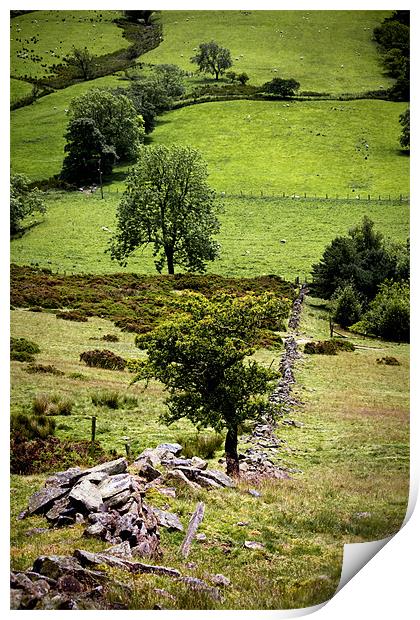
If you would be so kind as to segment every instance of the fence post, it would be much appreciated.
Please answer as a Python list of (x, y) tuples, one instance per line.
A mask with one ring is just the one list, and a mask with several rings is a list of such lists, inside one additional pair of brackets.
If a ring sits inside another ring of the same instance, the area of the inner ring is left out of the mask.
[(92, 416), (91, 421), (91, 450), (93, 453), (96, 433), (96, 416)]

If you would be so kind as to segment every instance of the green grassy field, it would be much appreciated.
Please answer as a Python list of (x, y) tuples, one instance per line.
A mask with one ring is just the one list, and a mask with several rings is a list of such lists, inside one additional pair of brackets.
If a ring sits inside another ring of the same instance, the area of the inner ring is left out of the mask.
[(372, 31), (389, 12), (385, 11), (344, 11), (164, 11), (156, 18), (162, 20), (164, 41), (158, 48), (147, 53), (141, 60), (152, 63), (175, 63), (191, 73), (197, 67), (189, 61), (199, 44), (213, 39), (231, 50), (234, 70), (238, 73), (247, 72), (251, 84), (260, 84), (275, 77), (293, 77), (300, 82), (302, 90), (333, 93), (356, 92), (389, 87), (390, 81), (383, 74), (372, 38)]
[[(48, 74), (48, 69), (54, 64), (59, 64), (65, 56), (71, 52), (73, 45), (80, 48), (87, 47), (92, 54), (99, 56), (128, 46), (129, 42), (122, 36), (123, 31), (113, 23), (114, 19), (121, 16), (121, 11), (101, 11), (97, 10), (81, 11), (68, 10), (46, 11), (40, 10), (11, 19), (10, 38), (10, 48), (11, 72), (13, 76), (28, 76), (34, 78), (40, 78)], [(33, 61), (33, 56), (39, 57), (40, 60)]]
[[(199, 148), (208, 164), (210, 184), (216, 189), (228, 193), (287, 194), (338, 195), (343, 198), (348, 194), (409, 194), (409, 159), (399, 148), (400, 125), (399, 116), (406, 108), (406, 104), (363, 100), (347, 102), (280, 102), (238, 101), (202, 104), (166, 113), (160, 120), (151, 138), (151, 144), (186, 144)], [(12, 169), (17, 172), (25, 172), (33, 179), (45, 178), (60, 171), (64, 153), (64, 134), (67, 121), (66, 111), (72, 97), (79, 95), (92, 86), (88, 82), (45, 97), (30, 106), (13, 112), (11, 124), (13, 138), (11, 152)], [(96, 86), (124, 84), (116, 76), (94, 81)]]
[[(405, 241), (409, 234), (409, 208), (406, 202), (339, 200), (321, 200), (226, 198), (223, 202), (225, 211), (221, 216), (221, 231), (218, 238), (222, 246), (221, 258), (208, 266), (208, 272), (228, 276), (247, 276), (275, 273), (294, 280), (297, 274), (302, 278), (309, 274), (312, 264), (319, 260), (326, 245), (337, 235), (344, 235), (367, 214), (381, 231), (393, 240)], [(21, 265), (30, 264), (49, 268), (54, 271), (72, 273), (107, 273), (114, 272), (156, 273), (151, 249), (137, 250), (124, 269), (105, 252), (111, 235), (104, 229), (115, 230), (115, 208), (122, 194), (105, 190), (105, 197), (102, 201), (97, 193), (92, 195), (76, 192), (68, 194), (50, 193), (47, 206), (48, 210), (42, 222), (11, 243), (11, 261)]]
[[(343, 543), (380, 539), (398, 530), (404, 517), (408, 490), (408, 346), (352, 337), (353, 342), (366, 348), (332, 357), (307, 355), (298, 364), (296, 394), (303, 404), (292, 416), (305, 425), (301, 429), (280, 425), (278, 435), (286, 441), (281, 457), (283, 465), (301, 470), (288, 481), (269, 481), (253, 484), (263, 494), (257, 499), (248, 494), (249, 484), (242, 482), (236, 490), (201, 492), (196, 496), (179, 493), (176, 499), (164, 498), (152, 490), (146, 496), (150, 504), (161, 507), (165, 501), (186, 525), (198, 499), (206, 501), (206, 514), (200, 530), (208, 537), (204, 543), (194, 543), (189, 560), (197, 565), (190, 570), (178, 553), (183, 534), (162, 531), (163, 564), (179, 568), (185, 574), (206, 578), (206, 573), (222, 573), (231, 579), (232, 585), (226, 590), (223, 605), (199, 596), (188, 598), (181, 586), (163, 578), (147, 576), (133, 579), (134, 591), (131, 604), (135, 608), (151, 608), (157, 601), (153, 588), (164, 587), (177, 597), (169, 603), (173, 608), (276, 609), (314, 605), (332, 597), (340, 578)], [(181, 429), (184, 434), (192, 433), (192, 426), (180, 423), (169, 428), (158, 425), (157, 416), (162, 409), (162, 390), (156, 383), (142, 394), (138, 385), (128, 389), (139, 397), (138, 410), (112, 412), (92, 406), (89, 396), (93, 390), (113, 388), (126, 393), (129, 376), (125, 373), (87, 369), (78, 362), (78, 352), (106, 333), (118, 333), (120, 343), (107, 343), (116, 352), (126, 355), (140, 355), (133, 345), (133, 336), (121, 333), (109, 322), (93, 317), (85, 325), (59, 321), (52, 314), (13, 311), (13, 335), (30, 337), (42, 346), (36, 362), (53, 364), (66, 373), (64, 377), (45, 376), (35, 379), (24, 371), (25, 364), (12, 362), (12, 401), (14, 411), (28, 405), (35, 393), (60, 391), (75, 400), (74, 414), (57, 419), (58, 435), (86, 438), (89, 434), (89, 417), (94, 414), (98, 416), (98, 439), (123, 454), (123, 436), (130, 435), (134, 450), (165, 440), (174, 440)], [(12, 566), (24, 569), (40, 554), (66, 554), (79, 547), (98, 551), (107, 544), (82, 538), (82, 525), (59, 531), (50, 530), (28, 538), (26, 533), (31, 527), (45, 527), (44, 520), (37, 516), (18, 522), (14, 518), (25, 506), (29, 495), (43, 484), (44, 476), (12, 476)], [(300, 337), (327, 337), (328, 329), (319, 300), (307, 299)], [(395, 355), (403, 365), (397, 367), (377, 365), (376, 357)], [(263, 551), (248, 551), (243, 547), (244, 540), (255, 540), (266, 545)], [(263, 363), (270, 363), (274, 354), (262, 351), (257, 354)], [(85, 380), (71, 378), (73, 372), (83, 373)], [(247, 522), (246, 527), (237, 527), (237, 521)], [(213, 465), (222, 453), (216, 453)]]
[(409, 158), (401, 153), (399, 145), (400, 132), (399, 116), (406, 108), (406, 104), (363, 100), (347, 102), (318, 101), (314, 102), (279, 102), (237, 101), (203, 104), (170, 112), (165, 115), (152, 135), (152, 144), (189, 144), (201, 150), (209, 166), (209, 181), (217, 190), (229, 193), (252, 192), (268, 194), (296, 194), (311, 193), (319, 196), (328, 193), (345, 197), (347, 193), (408, 193)]
[(32, 180), (46, 179), (60, 172), (64, 156), (64, 149), (65, 141), (64, 136), (68, 122), (67, 110), (72, 98), (79, 96), (94, 87), (115, 87), (121, 85), (120, 79), (116, 76), (108, 76), (91, 81), (84, 82), (48, 95), (29, 105), (11, 112), (11, 167), (13, 172), (26, 173)]

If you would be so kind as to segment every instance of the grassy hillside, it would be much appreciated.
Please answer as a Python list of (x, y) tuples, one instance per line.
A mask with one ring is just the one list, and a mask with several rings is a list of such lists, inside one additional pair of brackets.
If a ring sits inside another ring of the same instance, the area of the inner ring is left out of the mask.
[[(249, 495), (250, 484), (242, 482), (236, 490), (201, 492), (197, 496), (181, 493), (174, 499), (161, 496), (149, 489), (146, 499), (150, 503), (177, 512), (185, 526), (199, 498), (206, 502), (206, 513), (200, 531), (207, 536), (205, 543), (194, 542), (188, 561), (197, 565), (189, 570), (178, 552), (183, 535), (162, 529), (163, 564), (176, 567), (193, 576), (205, 578), (206, 573), (221, 573), (230, 578), (232, 585), (224, 591), (225, 600), (221, 605), (198, 595), (187, 598), (182, 585), (164, 578), (143, 575), (130, 581), (134, 589), (132, 607), (151, 608), (158, 600), (154, 587), (165, 588), (176, 597), (168, 602), (169, 608), (279, 609), (315, 605), (332, 596), (340, 579), (343, 543), (377, 540), (395, 532), (404, 518), (408, 487), (408, 346), (369, 340), (351, 339), (364, 348), (335, 356), (305, 356), (297, 370), (296, 395), (304, 404), (292, 415), (304, 424), (301, 428), (279, 425), (279, 436), (285, 440), (281, 454), (282, 464), (298, 470), (290, 480), (268, 481), (252, 484), (261, 494), (260, 499)], [(59, 321), (51, 314), (16, 311), (13, 315), (13, 335), (29, 337), (41, 345), (37, 363), (53, 364), (66, 374), (61, 377), (26, 374), (24, 364), (12, 362), (13, 393), (12, 404), (15, 410), (30, 405), (34, 394), (60, 391), (74, 400), (73, 414), (56, 418), (59, 436), (89, 437), (90, 415), (98, 416), (98, 438), (106, 445), (124, 454), (124, 436), (130, 436), (135, 451), (155, 442), (176, 439), (181, 429), (185, 437), (194, 432), (190, 425), (180, 422), (167, 429), (156, 421), (163, 405), (161, 388), (155, 383), (142, 394), (138, 386), (128, 387), (129, 374), (84, 368), (78, 360), (79, 351), (97, 344), (104, 333), (117, 333), (121, 342), (108, 345), (118, 353), (129, 356), (140, 355), (133, 345), (133, 337), (119, 332), (107, 321), (94, 318), (82, 324)], [(27, 502), (29, 495), (42, 486), (45, 476), (12, 476), (12, 554), (13, 567), (25, 569), (40, 554), (67, 554), (81, 545), (82, 526), (56, 530), (45, 530), (29, 538), (26, 532), (33, 527), (45, 527), (44, 518), (35, 516), (19, 522), (16, 518)], [(113, 411), (93, 406), (90, 395), (106, 388), (136, 395), (139, 400), (137, 409)], [(301, 328), (301, 338), (327, 337), (328, 329), (319, 301), (307, 300)], [(397, 367), (377, 365), (376, 357), (395, 355), (403, 365)], [(255, 540), (266, 545), (262, 552), (244, 549), (244, 540)], [(104, 549), (108, 544), (83, 538), (83, 548), (94, 550)], [(259, 352), (260, 361), (269, 364), (274, 355)], [(220, 450), (211, 462), (213, 466), (221, 455)], [(127, 580), (127, 575), (118, 574), (117, 578)]]
[[(342, 197), (352, 194), (409, 194), (409, 158), (399, 148), (400, 125), (399, 116), (406, 108), (406, 104), (377, 101), (362, 100), (347, 102), (289, 102), (236, 101), (201, 104), (170, 112), (161, 117), (151, 139), (151, 144), (189, 144), (201, 150), (208, 164), (210, 185), (229, 194), (252, 193), (277, 194), (338, 195)], [(11, 149), (12, 169), (17, 172), (25, 172), (33, 179), (47, 178), (60, 171), (64, 153), (64, 134), (67, 123), (66, 111), (72, 98), (92, 87), (92, 83), (83, 83), (45, 97), (31, 106), (13, 111), (11, 123), (13, 140)], [(114, 76), (94, 81), (97, 86), (124, 84)]]
[[(274, 273), (293, 279), (299, 274), (302, 278), (310, 272), (311, 265), (319, 259), (326, 245), (337, 235), (347, 233), (348, 229), (358, 223), (365, 214), (375, 221), (379, 230), (394, 240), (404, 241), (409, 233), (409, 208), (406, 202), (312, 200), (244, 198), (230, 198), (223, 201), (225, 210), (221, 218), (221, 229), (219, 240), (222, 245), (221, 259), (209, 265), (209, 272), (229, 276), (246, 276)], [(101, 200), (98, 194), (68, 193), (52, 193), (48, 200), (48, 210), (43, 221), (11, 244), (11, 261), (20, 264), (34, 264), (61, 272), (107, 273), (114, 272), (156, 273), (151, 250), (136, 251), (125, 269), (104, 253), (111, 235), (102, 226), (115, 231), (115, 209), (122, 194), (105, 191), (105, 199)]]
[(313, 195), (337, 194), (342, 197), (353, 191), (357, 194), (408, 193), (409, 158), (400, 151), (399, 138), (401, 131), (399, 116), (408, 106), (384, 101), (361, 100), (348, 102), (323, 101), (311, 102), (287, 102), (236, 101), (202, 104), (170, 112), (165, 115), (152, 135), (152, 144), (189, 144), (201, 150), (209, 165), (210, 181), (217, 190), (229, 193), (252, 192), (268, 194), (302, 194), (306, 192)]
[(97, 10), (83, 11), (66, 10), (48, 11), (34, 11), (10, 20), (10, 50), (11, 72), (12, 76), (22, 76), (26, 75), (32, 78), (40, 78), (48, 74), (49, 68), (54, 64), (59, 64), (65, 56), (71, 52), (73, 46), (80, 48), (86, 47), (96, 56), (108, 53), (128, 46), (129, 42), (122, 37), (123, 31), (112, 21), (121, 15), (121, 11), (101, 11)]
[(336, 93), (356, 92), (389, 87), (390, 81), (383, 74), (379, 61), (376, 47), (372, 40), (372, 31), (390, 11), (344, 11), (162, 11), (158, 18), (162, 21), (164, 41), (158, 48), (146, 54), (141, 60), (152, 63), (174, 63), (189, 71), (194, 71), (196, 66), (189, 62), (199, 44), (213, 39), (231, 50), (235, 71), (248, 73), (251, 84), (260, 84), (276, 76), (296, 78), (301, 84), (302, 90)]
[(95, 87), (115, 87), (121, 84), (117, 76), (108, 76), (91, 81), (84, 82), (62, 90), (57, 91), (40, 99), (28, 106), (15, 110), (11, 114), (11, 167), (13, 171), (27, 174), (33, 180), (45, 179), (60, 172), (64, 155), (64, 148), (65, 142), (64, 135), (68, 122), (67, 111), (72, 98), (78, 96)]

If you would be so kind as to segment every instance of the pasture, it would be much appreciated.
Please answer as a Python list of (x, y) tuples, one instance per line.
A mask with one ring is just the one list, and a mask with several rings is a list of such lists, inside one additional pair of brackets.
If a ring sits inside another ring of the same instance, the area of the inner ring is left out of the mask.
[[(367, 200), (325, 200), (301, 199), (228, 197), (223, 200), (224, 210), (220, 217), (221, 231), (218, 237), (222, 247), (221, 258), (209, 264), (208, 272), (227, 276), (249, 276), (275, 273), (292, 280), (299, 274), (302, 279), (309, 275), (312, 264), (319, 260), (326, 245), (337, 235), (344, 235), (367, 214), (381, 231), (392, 240), (405, 241), (409, 233), (409, 208), (407, 202)], [(55, 272), (80, 273), (102, 273), (129, 272), (151, 274), (156, 273), (151, 248), (136, 251), (124, 269), (106, 253), (111, 231), (115, 230), (115, 210), (122, 193), (105, 189), (105, 199), (101, 200), (98, 191), (94, 194), (78, 192), (67, 193), (53, 192), (49, 196), (46, 215), (22, 237), (11, 241), (11, 261), (20, 265), (29, 264), (51, 269)]]
[(69, 10), (45, 11), (40, 10), (11, 19), (10, 38), (10, 49), (11, 71), (12, 76), (19, 77), (41, 78), (48, 75), (49, 71), (53, 64), (59, 64), (63, 58), (71, 53), (73, 45), (80, 48), (87, 47), (91, 53), (97, 56), (109, 53), (128, 46), (129, 42), (122, 36), (123, 31), (112, 21), (121, 15), (121, 11), (102, 11), (98, 10), (80, 11)]
[[(245, 72), (250, 76), (250, 84), (258, 85), (275, 77), (293, 78), (300, 82), (301, 90), (333, 93), (356, 93), (388, 87), (391, 81), (384, 76), (379, 62), (376, 47), (372, 40), (372, 30), (390, 13), (386, 11), (266, 11), (165, 11), (153, 18), (162, 21), (164, 39), (160, 46), (144, 55), (143, 60), (150, 63), (174, 63), (192, 73), (196, 67), (189, 60), (201, 42), (214, 40), (231, 50), (234, 70), (238, 73)], [(194, 78), (193, 83), (201, 82), (202, 77)]]
[[(264, 481), (257, 485), (262, 497), (256, 498), (249, 494), (249, 484), (242, 482), (236, 490), (212, 491), (210, 503), (206, 491), (194, 496), (180, 493), (175, 499), (160, 496), (151, 488), (147, 493), (147, 500), (157, 507), (166, 503), (186, 524), (197, 501), (201, 499), (207, 503), (206, 514), (200, 531), (206, 535), (206, 542), (194, 544), (189, 560), (198, 564), (192, 575), (205, 578), (207, 572), (222, 573), (232, 580), (221, 605), (201, 595), (188, 596), (182, 587), (162, 577), (146, 576), (133, 579), (132, 608), (151, 608), (157, 601), (155, 587), (163, 587), (176, 596), (170, 608), (277, 609), (315, 605), (332, 596), (340, 579), (343, 544), (380, 539), (398, 530), (405, 514), (408, 488), (408, 346), (352, 337), (352, 341), (364, 348), (334, 356), (304, 356), (296, 371), (297, 383), (295, 394), (303, 404), (294, 414), (303, 427), (279, 426), (279, 436), (285, 440), (281, 457), (283, 465), (296, 470), (290, 480)], [(147, 445), (195, 433), (190, 425), (181, 421), (167, 429), (156, 421), (163, 406), (163, 392), (156, 383), (143, 392), (140, 385), (129, 387), (130, 376), (126, 373), (87, 368), (78, 361), (79, 353), (99, 341), (104, 333), (116, 333), (121, 341), (106, 344), (117, 353), (134, 357), (142, 354), (133, 346), (133, 335), (120, 332), (110, 322), (94, 317), (81, 324), (57, 320), (53, 314), (13, 311), (12, 335), (30, 337), (42, 346), (36, 363), (52, 364), (65, 373), (62, 377), (26, 374), (24, 363), (12, 362), (13, 410), (29, 407), (35, 394), (60, 391), (75, 402), (72, 415), (56, 417), (58, 437), (89, 438), (91, 414), (98, 417), (98, 437), (103, 444), (124, 455), (124, 437), (130, 436), (135, 453)], [(43, 518), (34, 516), (22, 521), (15, 521), (30, 495), (41, 486), (45, 476), (12, 476), (12, 563), (17, 568), (26, 568), (39, 554), (64, 553), (81, 545), (82, 525), (64, 530), (47, 530), (29, 538), (26, 533), (31, 527), (45, 527)], [(93, 392), (110, 389), (137, 395), (138, 408), (117, 411), (95, 407), (90, 399)], [(328, 337), (322, 304), (309, 298), (305, 305), (301, 330), (301, 338)], [(185, 570), (185, 565), (177, 553), (183, 534), (161, 530), (165, 564)], [(395, 355), (403, 365), (397, 367), (380, 366), (376, 362), (377, 356)], [(250, 551), (243, 547), (248, 538), (265, 544), (263, 551)], [(99, 550), (103, 545), (93, 539), (84, 539), (84, 549)], [(260, 351), (256, 356), (268, 365), (276, 354)], [(220, 451), (210, 463), (216, 464)]]

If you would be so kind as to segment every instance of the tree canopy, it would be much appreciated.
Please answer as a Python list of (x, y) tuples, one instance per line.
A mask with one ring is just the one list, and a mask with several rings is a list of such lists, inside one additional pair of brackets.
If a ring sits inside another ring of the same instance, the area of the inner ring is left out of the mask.
[(137, 336), (136, 343), (139, 348), (147, 350), (148, 360), (132, 361), (130, 369), (136, 373), (134, 381), (156, 378), (164, 384), (169, 393), (166, 403), (168, 408), (161, 418), (168, 424), (185, 417), (198, 426), (209, 426), (218, 431), (226, 427), (227, 431), (225, 446), (227, 474), (239, 475), (239, 463), (237, 449), (238, 425), (245, 420), (254, 418), (260, 414), (266, 404), (265, 396), (271, 381), (278, 375), (248, 358), (255, 350), (253, 346), (258, 330), (268, 322), (275, 323), (287, 316), (289, 309), (289, 302), (270, 293), (261, 296), (249, 295), (238, 297), (222, 294), (209, 299), (199, 293), (183, 293), (177, 304), (184, 312), (178, 319), (163, 324), (148, 334)]
[(69, 110), (70, 122), (79, 119), (91, 119), (109, 147), (114, 149), (117, 156), (123, 160), (132, 160), (137, 158), (138, 150), (144, 139), (144, 125), (142, 117), (138, 114), (133, 104), (128, 97), (122, 94), (116, 94), (104, 89), (93, 88), (78, 97), (72, 99)]
[(117, 232), (111, 241), (110, 251), (112, 258), (125, 265), (129, 256), (137, 248), (152, 243), (156, 269), (161, 272), (165, 263), (169, 274), (173, 274), (175, 265), (183, 266), (187, 271), (204, 272), (207, 261), (213, 261), (219, 254), (219, 244), (212, 238), (219, 230), (217, 214), (220, 210), (215, 193), (207, 184), (207, 169), (200, 152), (190, 147), (178, 146), (161, 146), (149, 147), (143, 146), (140, 151), (138, 163), (130, 172), (123, 197), (117, 209)]
[(408, 108), (405, 112), (400, 115), (399, 120), (402, 127), (402, 130), (400, 138), (400, 144), (403, 149), (410, 149), (410, 109)]
[(69, 123), (65, 137), (67, 142), (63, 150), (67, 153), (63, 162), (61, 174), (61, 178), (71, 183), (75, 183), (90, 181), (99, 182), (99, 167), (103, 174), (110, 174), (116, 161), (116, 154), (114, 148), (107, 145), (104, 137), (91, 118), (78, 118)]
[[(398, 259), (394, 251), (390, 251), (382, 234), (374, 229), (374, 224), (366, 215), (359, 226), (352, 228), (347, 237), (336, 237), (326, 248), (319, 263), (312, 266), (313, 288), (319, 296), (329, 299), (339, 287), (343, 287), (348, 284), (352, 284), (364, 300), (371, 300), (376, 295), (379, 286), (384, 280), (396, 278), (398, 271)], [(400, 252), (404, 252), (403, 246)]]
[(37, 188), (31, 188), (30, 184), (30, 180), (25, 174), (12, 174), (10, 180), (10, 233), (15, 235), (20, 229), (22, 220), (33, 213), (45, 213), (46, 208), (42, 192)]
[(232, 62), (230, 50), (221, 46), (213, 40), (212, 41), (200, 44), (198, 53), (191, 58), (191, 62), (198, 64), (198, 72), (209, 73), (214, 76), (217, 81), (220, 76), (224, 74), (226, 70), (232, 66), (233, 62)]
[(94, 77), (95, 69), (95, 56), (89, 51), (87, 47), (79, 48), (73, 46), (72, 51), (68, 56), (64, 58), (64, 63), (68, 66), (72, 68), (78, 77), (82, 77), (84, 80), (88, 80)]
[(297, 90), (300, 88), (300, 83), (293, 78), (287, 79), (277, 77), (266, 83), (262, 85), (262, 91), (268, 93), (282, 97), (289, 97), (295, 95)]

